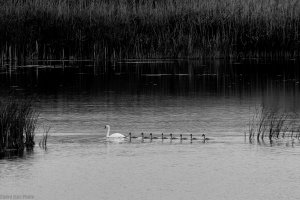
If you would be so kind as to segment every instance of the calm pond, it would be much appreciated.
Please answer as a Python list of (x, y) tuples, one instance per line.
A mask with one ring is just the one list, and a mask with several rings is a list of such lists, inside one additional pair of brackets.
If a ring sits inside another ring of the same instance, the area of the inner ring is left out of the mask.
[[(131, 60), (113, 63), (96, 63), (89, 61), (42, 61), (25, 65), (6, 64), (0, 67), (0, 99), (7, 99), (12, 93), (20, 98), (34, 97), (36, 108), (40, 114), (35, 148), (33, 152), (25, 153), (20, 157), (0, 159), (0, 199), (15, 195), (23, 199), (128, 199), (132, 200), (149, 199), (266, 199), (298, 199), (300, 194), (300, 141), (287, 138), (274, 141), (249, 142), (248, 137), (244, 136), (250, 120), (256, 111), (265, 108), (296, 114), (300, 114), (300, 105), (299, 64), (297, 60), (262, 60), (258, 59), (231, 61), (219, 59), (204, 61), (164, 60), (153, 60), (141, 61)], [(193, 133), (193, 137), (200, 138), (203, 133), (211, 139), (204, 143), (201, 139), (193, 141), (163, 140), (136, 139), (119, 141), (106, 140), (106, 124), (111, 125), (111, 131), (139, 136), (143, 131), (147, 137), (151, 132), (155, 136), (160, 136), (163, 132), (168, 138), (170, 133), (177, 137), (181, 134), (186, 137)], [(43, 132), (43, 125), (51, 127), (47, 150), (40, 149), (37, 144)]]

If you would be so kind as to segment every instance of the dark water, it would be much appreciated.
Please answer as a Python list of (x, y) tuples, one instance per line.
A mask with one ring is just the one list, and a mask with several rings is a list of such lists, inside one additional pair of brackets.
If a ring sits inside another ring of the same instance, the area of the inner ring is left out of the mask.
[(38, 98), (36, 105), (41, 113), (41, 122), (45, 122), (52, 127), (52, 133), (60, 135), (69, 134), (73, 135), (82, 134), (101, 134), (105, 124), (110, 124), (113, 130), (124, 133), (135, 133), (148, 132), (159, 133), (163, 132), (184, 133), (203, 133), (222, 135), (226, 134), (241, 135), (254, 110), (262, 107), (299, 113), (299, 68), (298, 62), (292, 61), (243, 60), (229, 64), (224, 60), (220, 60), (201, 62), (193, 61), (176, 61), (172, 60), (139, 62), (129, 61), (110, 64), (98, 64), (86, 61), (70, 63), (66, 62), (58, 62), (36, 63), (32, 65), (13, 67), (8, 66), (2, 68), (1, 80), (1, 95), (5, 99), (10, 92), (22, 97), (27, 96)]
[[(37, 199), (52, 199), (54, 194), (55, 198), (70, 199), (178, 199), (269, 199), (270, 195), (274, 199), (297, 199), (300, 193), (297, 188), (299, 184), (299, 140), (284, 139), (273, 143), (265, 142), (251, 144), (244, 136), (249, 121), (255, 112), (263, 107), (295, 114), (299, 114), (300, 105), (299, 64), (297, 60), (274, 61), (256, 59), (242, 60), (223, 60), (191, 61), (176, 60), (146, 61), (140, 62), (134, 60), (112, 63), (96, 63), (89, 61), (53, 61), (32, 63), (24, 66), (5, 65), (0, 68), (0, 89), (1, 99), (6, 99), (13, 94), (20, 98), (35, 98), (35, 105), (40, 114), (39, 127), (37, 131), (38, 137), (43, 131), (43, 123), (51, 127), (48, 150), (44, 151), (37, 146), (33, 152), (17, 159), (5, 159), (0, 161), (0, 194), (31, 194)], [(111, 125), (112, 132), (138, 135), (142, 132), (156, 135), (172, 133), (176, 136), (183, 134), (185, 138), (191, 133), (198, 138), (204, 133), (212, 139), (208, 142), (196, 141), (192, 143), (166, 140), (148, 141), (133, 140), (130, 144), (127, 140), (118, 142), (105, 140), (106, 131), (103, 127), (107, 124)]]

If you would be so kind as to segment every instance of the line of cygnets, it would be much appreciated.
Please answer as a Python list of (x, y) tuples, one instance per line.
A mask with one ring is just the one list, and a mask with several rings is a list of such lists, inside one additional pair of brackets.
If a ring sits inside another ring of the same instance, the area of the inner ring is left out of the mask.
[(135, 139), (140, 138), (143, 140), (146, 139), (155, 140), (159, 139), (164, 140), (164, 139), (175, 140), (181, 140), (179, 141), (186, 140), (192, 140), (190, 141), (197, 140), (204, 140), (202, 141), (210, 140), (210, 138), (207, 138), (205, 134), (202, 134), (202, 138), (196, 138), (192, 136), (194, 135), (190, 134), (190, 137), (183, 137), (182, 133), (181, 135), (180, 133), (179, 137), (174, 137), (172, 133), (171, 133), (169, 138), (165, 136), (164, 137), (164, 133), (161, 134), (161, 137), (152, 136), (154, 135), (151, 133), (150, 132), (149, 136), (145, 136), (144, 133), (141, 133), (141, 137), (135, 136), (133, 136), (130, 132), (128, 137), (130, 140), (131, 142), (131, 139)]

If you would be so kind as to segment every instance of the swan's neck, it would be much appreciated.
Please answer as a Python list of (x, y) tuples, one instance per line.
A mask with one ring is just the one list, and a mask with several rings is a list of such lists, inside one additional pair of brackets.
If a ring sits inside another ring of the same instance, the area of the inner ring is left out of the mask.
[(109, 137), (110, 129), (109, 125), (107, 128), (107, 132), (106, 137)]

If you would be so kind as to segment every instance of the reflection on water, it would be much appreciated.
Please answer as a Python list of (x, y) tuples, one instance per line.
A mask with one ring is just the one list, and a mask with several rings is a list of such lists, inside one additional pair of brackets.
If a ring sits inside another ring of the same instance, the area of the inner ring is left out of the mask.
[(244, 130), (244, 126), (248, 121), (253, 108), (263, 106), (275, 109), (283, 109), (289, 112), (299, 112), (299, 73), (298, 64), (293, 61), (287, 62), (255, 61), (251, 60), (229, 64), (225, 62), (219, 60), (212, 62), (191, 62), (177, 61), (162, 63), (151, 64), (125, 62), (115, 63), (108, 68), (108, 64), (98, 64), (87, 62), (72, 63), (50, 62), (43, 65), (33, 65), (10, 68), (5, 66), (1, 70), (7, 73), (1, 75), (1, 93), (4, 98), (9, 91), (13, 91), (17, 94), (33, 95), (38, 96), (39, 101), (36, 105), (41, 112), (41, 121), (45, 121), (52, 127), (52, 131), (56, 134), (104, 134), (104, 124), (110, 124), (113, 131), (127, 134), (131, 132), (136, 133), (146, 132), (161, 133), (191, 133), (196, 134), (204, 132), (213, 135), (222, 135), (226, 134), (240, 135)]
[[(0, 159), (0, 195), (21, 194), (34, 195), (35, 199), (213, 199), (270, 199), (297, 199), (299, 195), (299, 140), (288, 138), (270, 141), (266, 140), (250, 141), (243, 136), (249, 122), (256, 109), (263, 107), (299, 114), (299, 65), (297, 61), (254, 60), (229, 61), (224, 60), (202, 61), (190, 61), (170, 60), (145, 62), (127, 61), (111, 63), (52, 61), (34, 63), (24, 66), (2, 66), (0, 72), (0, 98), (4, 99), (13, 94), (21, 98), (25, 96), (36, 97), (36, 107), (40, 113), (40, 124), (46, 123), (51, 126), (51, 134), (46, 151), (36, 147), (34, 151), (15, 158)], [(158, 137), (163, 133), (167, 136), (171, 133), (177, 138), (181, 134), (188, 138), (191, 133), (198, 139), (204, 133), (212, 139), (205, 143), (201, 140), (163, 140), (136, 139), (119, 141), (106, 140), (104, 126), (110, 123), (113, 132), (119, 132), (126, 135), (130, 132), (137, 137), (142, 132)], [(43, 130), (38, 128), (38, 140)]]

